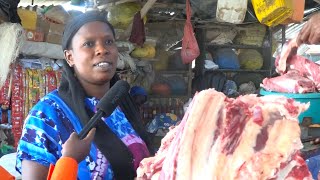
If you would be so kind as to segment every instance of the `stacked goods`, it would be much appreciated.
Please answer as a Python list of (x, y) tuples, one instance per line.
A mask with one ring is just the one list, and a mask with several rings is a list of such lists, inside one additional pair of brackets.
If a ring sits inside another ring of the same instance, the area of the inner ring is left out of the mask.
[(242, 96), (236, 99), (227, 98), (224, 94), (211, 89), (196, 94), (187, 111), (181, 123), (177, 126), (170, 130), (168, 134), (163, 138), (160, 149), (154, 157), (147, 158), (142, 161), (137, 171), (137, 175), (138, 179), (163, 179), (167, 180), (172, 179), (182, 180), (195, 179), (221, 179), (225, 180), (244, 179), (291, 179), (308, 180), (312, 178), (304, 161), (299, 154), (299, 150), (303, 147), (300, 138), (300, 129), (298, 124), (297, 117), (300, 113), (308, 108), (308, 105), (299, 103), (287, 98), (271, 96), (257, 97), (253, 95)]
[(0, 101), (1, 109), (6, 110), (8, 109), (10, 105), (11, 91), (10, 85), (11, 73), (10, 73), (4, 83), (0, 90)]
[(10, 73), (4, 83), (1, 89), (0, 90), (0, 105), (1, 117), (0, 117), (2, 125), (3, 124), (7, 124), (9, 120), (10, 111), (9, 110), (11, 95), (10, 80), (12, 76), (11, 77), (11, 73)]
[[(28, 69), (23, 68), (19, 65), (15, 65), (10, 76), (7, 80), (5, 84), (0, 90), (0, 103), (2, 111), (8, 113), (7, 109), (8, 110), (11, 106), (11, 114), (12, 130), (14, 137), (16, 146), (21, 136), (24, 120), (28, 114), (31, 108), (46, 94), (54, 90), (58, 87), (61, 76), (61, 71), (53, 71), (52, 68), (40, 69)], [(7, 119), (3, 119), (2, 122), (3, 123), (9, 122)]]
[(12, 84), (11, 86), (12, 90), (11, 99), (11, 113), (12, 130), (14, 137), (16, 145), (19, 140), (21, 136), (22, 132), (24, 117), (24, 95), (23, 80), (23, 76), (22, 67), (18, 64), (13, 70), (12, 80)]

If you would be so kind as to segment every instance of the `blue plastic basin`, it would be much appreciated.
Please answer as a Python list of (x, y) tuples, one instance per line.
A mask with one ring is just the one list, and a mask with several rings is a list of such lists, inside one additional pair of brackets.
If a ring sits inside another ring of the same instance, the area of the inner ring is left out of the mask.
[(308, 93), (302, 94), (286, 93), (282, 93), (270, 91), (267, 91), (262, 88), (260, 90), (260, 95), (264, 96), (267, 95), (277, 95), (284, 96), (288, 98), (291, 98), (297, 101), (302, 103), (306, 103), (310, 102), (310, 107), (304, 112), (300, 114), (298, 118), (300, 123), (301, 123), (304, 117), (311, 117), (312, 119), (312, 123), (315, 124), (319, 124), (320, 122), (320, 110), (317, 108), (320, 107), (320, 93)]

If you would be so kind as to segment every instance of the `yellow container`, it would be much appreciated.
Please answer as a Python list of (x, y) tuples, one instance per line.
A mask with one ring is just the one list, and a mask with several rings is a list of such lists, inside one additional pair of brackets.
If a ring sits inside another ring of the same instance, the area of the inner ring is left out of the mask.
[(24, 29), (35, 30), (36, 30), (37, 18), (37, 14), (36, 12), (24, 9), (20, 9), (19, 7), (18, 12), (18, 14), (21, 20), (21, 23)]
[(265, 24), (268, 26), (275, 26), (286, 20), (288, 18), (292, 16), (293, 12), (293, 1), (291, 0), (251, 0), (256, 15), (261, 24)]

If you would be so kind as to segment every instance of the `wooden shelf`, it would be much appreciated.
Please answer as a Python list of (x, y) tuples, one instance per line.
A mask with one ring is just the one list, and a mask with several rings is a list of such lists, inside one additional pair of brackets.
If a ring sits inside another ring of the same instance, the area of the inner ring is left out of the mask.
[(239, 69), (216, 69), (214, 70), (205, 70), (207, 71), (214, 72), (212, 71), (221, 72), (242, 72), (257, 73), (270, 73), (270, 70), (262, 70), (264, 69), (260, 70), (255, 70)]
[[(252, 73), (250, 74), (256, 73), (264, 77), (271, 77), (273, 70), (273, 60), (271, 47), (264, 43), (268, 42), (268, 44), (272, 44), (272, 33), (271, 28), (266, 26), (266, 33), (262, 36), (264, 36), (263, 43), (255, 45), (246, 45), (238, 43), (218, 44), (214, 42), (216, 41), (211, 41), (212, 37), (214, 33), (220, 34), (222, 28), (228, 29), (240, 27), (240, 25), (224, 23), (206, 22), (201, 23), (200, 23), (195, 26), (195, 33), (199, 47), (200, 51), (200, 55), (197, 59), (194, 70), (194, 76), (199, 78), (199, 84), (202, 79), (206, 80), (205, 79), (205, 72), (224, 72), (222, 73), (228, 77), (226, 78), (232, 78), (233, 75), (244, 73)], [(212, 53), (212, 58), (216, 61), (216, 50), (221, 48), (240, 49), (254, 49), (258, 51), (261, 55), (263, 60), (263, 69), (258, 70), (238, 69), (226, 69), (206, 70), (205, 67), (205, 62), (204, 62), (207, 58), (207, 52)], [(207, 88), (211, 86), (208, 82), (204, 88)], [(246, 24), (258, 24), (258, 22), (252, 22)], [(209, 36), (208, 32), (215, 32)], [(219, 26), (218, 28), (217, 23)]]
[(163, 74), (187, 74), (190, 72), (187, 70), (183, 71), (182, 69), (181, 71), (179, 70), (172, 71), (168, 70), (166, 71), (156, 71), (156, 73)]
[(219, 21), (215, 18), (208, 20), (197, 20), (197, 24), (198, 23), (195, 28), (204, 29), (211, 29), (216, 28), (216, 25), (220, 25), (224, 26), (235, 27), (243, 25), (259, 23), (258, 21), (244, 22), (240, 24), (236, 24), (225, 22), (221, 22)]
[(190, 98), (190, 96), (186, 95), (171, 95), (167, 96), (157, 95), (151, 94), (147, 97), (150, 98)]
[(227, 48), (242, 49), (261, 49), (264, 47), (251, 45), (247, 45), (231, 44), (218, 44), (210, 43), (206, 43), (207, 48), (208, 47), (215, 48)]

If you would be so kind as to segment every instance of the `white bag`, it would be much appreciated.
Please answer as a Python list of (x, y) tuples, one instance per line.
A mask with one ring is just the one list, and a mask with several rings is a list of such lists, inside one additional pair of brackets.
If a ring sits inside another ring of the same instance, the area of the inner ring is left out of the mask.
[(217, 5), (216, 17), (218, 21), (223, 22), (227, 22), (235, 24), (239, 24), (243, 22), (244, 21), (247, 9), (247, 6), (248, 0), (218, 0)]

